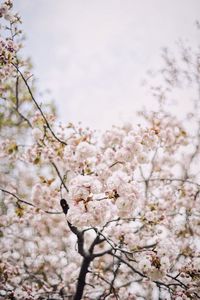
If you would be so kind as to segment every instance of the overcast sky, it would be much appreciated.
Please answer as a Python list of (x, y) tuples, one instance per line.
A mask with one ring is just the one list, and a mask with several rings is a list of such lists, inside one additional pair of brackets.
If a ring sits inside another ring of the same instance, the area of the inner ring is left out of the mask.
[[(99, 129), (104, 129), (119, 122), (133, 119), (135, 111), (142, 108), (142, 104), (153, 103), (147, 88), (143, 87), (141, 83), (148, 69), (158, 69), (161, 62), (160, 53), (163, 46), (174, 48), (178, 39), (187, 40), (191, 46), (197, 45), (199, 37), (194, 25), (196, 19), (200, 19), (200, 0), (90, 0), (14, 0), (15, 8), (22, 17), (24, 30), (27, 37), (25, 53), (31, 56), (34, 66), (34, 74), (37, 79), (40, 91), (51, 90), (51, 96), (57, 103), (61, 121), (74, 122), (82, 121), (86, 125)], [(50, 95), (45, 95), (46, 99)]]

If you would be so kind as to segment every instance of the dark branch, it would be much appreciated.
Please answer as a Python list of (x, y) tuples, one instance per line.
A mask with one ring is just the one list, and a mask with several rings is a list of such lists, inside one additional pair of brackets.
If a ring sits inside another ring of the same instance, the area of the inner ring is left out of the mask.
[(46, 125), (49, 130), (55, 139), (61, 143), (62, 144), (66, 145), (68, 144), (64, 141), (58, 138), (52, 129), (46, 117), (41, 108), (34, 97), (30, 87), (28, 83), (23, 74), (18, 67), (18, 66), (13, 63), (12, 64), (16, 69), (19, 73), (27, 88), (32, 100), (36, 106), (42, 117), (45, 122)]
[[(4, 193), (8, 194), (12, 196), (16, 199), (17, 199), (17, 203), (18, 202), (28, 205), (32, 207), (37, 208), (34, 204), (25, 200), (23, 200), (13, 193), (7, 190), (0, 188), (0, 192), (1, 191)], [(38, 208), (39, 210), (43, 211), (48, 214), (61, 214), (61, 212), (59, 212), (49, 211)]]

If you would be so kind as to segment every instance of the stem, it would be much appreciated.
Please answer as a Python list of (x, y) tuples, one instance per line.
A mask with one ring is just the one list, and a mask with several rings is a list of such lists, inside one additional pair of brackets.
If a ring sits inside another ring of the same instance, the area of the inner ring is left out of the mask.
[(13, 63), (11, 63), (16, 69), (20, 75), (21, 77), (24, 82), (25, 86), (26, 86), (28, 91), (31, 98), (41, 115), (47, 127), (55, 139), (62, 144), (67, 145), (67, 143), (59, 138), (57, 136), (52, 129), (47, 119), (40, 106), (37, 102), (33, 95), (32, 91), (26, 79), (23, 74), (18, 67), (18, 66)]
[[(25, 200), (23, 200), (13, 193), (0, 187), (0, 191), (4, 193), (12, 196), (16, 199), (17, 199), (17, 203), (19, 202), (30, 206), (36, 208), (36, 206), (32, 203)], [(49, 211), (45, 210), (39, 208), (39, 210), (40, 210), (46, 213), (51, 214), (62, 214), (62, 212)]]

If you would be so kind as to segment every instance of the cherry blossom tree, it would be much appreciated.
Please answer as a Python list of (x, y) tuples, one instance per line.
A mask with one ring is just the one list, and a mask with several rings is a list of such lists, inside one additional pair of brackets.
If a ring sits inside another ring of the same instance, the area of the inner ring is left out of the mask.
[[(166, 111), (162, 101), (159, 112), (142, 112), (145, 123), (141, 125), (125, 123), (122, 127), (114, 126), (100, 137), (91, 129), (70, 124), (61, 124), (57, 121), (53, 108), (40, 104), (40, 100), (36, 99), (34, 85), (32, 81), (30, 62), (21, 56), (22, 41), (19, 16), (13, 12), (12, 1), (8, 0), (0, 4), (0, 16), (2, 21), (0, 43), (0, 121), (1, 137), (0, 154), (1, 159), (0, 168), (0, 209), (1, 213), (0, 228), (0, 296), (4, 299), (75, 299), (105, 299), (109, 300), (118, 299), (167, 299), (200, 299), (200, 187), (199, 168), (200, 122), (198, 108), (183, 121)], [(200, 54), (195, 54), (196, 61), (191, 57), (186, 63), (193, 77), (192, 82), (200, 86)], [(176, 64), (168, 59), (164, 73), (171, 85), (176, 83), (175, 79), (170, 83), (175, 71), (172, 67)], [(187, 74), (178, 69), (176, 80)], [(191, 131), (188, 121), (194, 124)]]

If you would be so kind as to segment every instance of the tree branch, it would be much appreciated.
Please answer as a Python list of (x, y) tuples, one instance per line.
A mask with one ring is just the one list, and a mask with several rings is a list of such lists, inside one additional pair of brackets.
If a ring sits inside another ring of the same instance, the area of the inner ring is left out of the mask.
[(27, 88), (32, 100), (36, 106), (42, 117), (45, 122), (46, 125), (49, 130), (55, 139), (61, 143), (62, 144), (67, 145), (67, 143), (56, 136), (56, 135), (52, 129), (48, 121), (41, 108), (34, 97), (30, 87), (28, 83), (23, 74), (18, 67), (18, 66), (13, 63), (11, 63), (16, 69), (19, 73)]
[[(13, 193), (9, 191), (2, 188), (0, 188), (0, 192), (1, 191), (4, 193), (8, 194), (12, 196), (16, 199), (17, 199), (17, 203), (18, 202), (28, 205), (32, 207), (37, 208), (33, 203), (29, 202), (25, 200), (23, 200)], [(62, 214), (62, 212), (57, 212), (44, 210), (40, 208), (38, 208), (40, 210), (48, 214)]]

